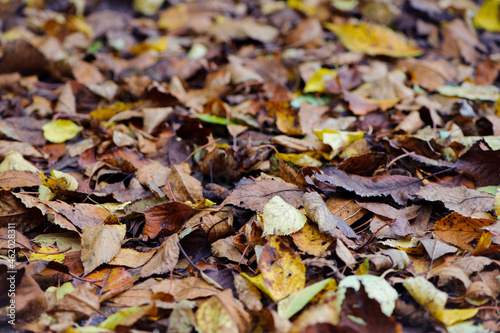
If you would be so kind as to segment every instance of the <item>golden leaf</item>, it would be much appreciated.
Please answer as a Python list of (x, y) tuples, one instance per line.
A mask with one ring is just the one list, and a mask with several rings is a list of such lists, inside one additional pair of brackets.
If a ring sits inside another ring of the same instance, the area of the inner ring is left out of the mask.
[(344, 46), (351, 51), (360, 52), (370, 55), (384, 55), (394, 57), (413, 57), (421, 55), (423, 52), (414, 41), (408, 39), (403, 35), (381, 25), (369, 24), (361, 23), (357, 25), (349, 24), (337, 25), (339, 24), (326, 23), (325, 26), (337, 35)]

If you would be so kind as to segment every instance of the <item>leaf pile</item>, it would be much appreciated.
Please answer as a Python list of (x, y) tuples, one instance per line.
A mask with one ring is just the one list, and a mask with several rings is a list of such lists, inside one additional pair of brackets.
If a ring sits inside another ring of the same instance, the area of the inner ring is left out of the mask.
[[(10, 287), (8, 277), (15, 274), (15, 321), (9, 315), (10, 295), (0, 295), (0, 331), (53, 332), (406, 332), (500, 332), (500, 92), (499, 1), (336, 0), (240, 1), (236, 0), (182, 1), (145, 0), (123, 1), (64, 0), (60, 1), (0, 1), (0, 285), (3, 291)], [(8, 240), (15, 228), (15, 243)]]

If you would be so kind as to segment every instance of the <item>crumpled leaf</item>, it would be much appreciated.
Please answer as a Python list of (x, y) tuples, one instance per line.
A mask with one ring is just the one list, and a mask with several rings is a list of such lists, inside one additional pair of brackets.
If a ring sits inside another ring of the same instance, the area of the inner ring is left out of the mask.
[(448, 299), (448, 295), (446, 293), (439, 290), (430, 282), (421, 276), (413, 278), (408, 278), (403, 281), (403, 285), (420, 305), (434, 317), (446, 325), (451, 325), (471, 318), (477, 314), (478, 309), (458, 309), (448, 310), (444, 308)]
[(446, 187), (435, 184), (429, 184), (421, 189), (416, 195), (429, 201), (442, 201), (445, 207), (462, 215), (469, 216), (476, 212), (483, 212), (492, 210), (494, 207), (494, 198), (491, 194), (470, 189), (463, 186), (451, 187)]
[(380, 25), (361, 23), (357, 25), (349, 24), (339, 24), (325, 23), (326, 28), (330, 30), (336, 34), (347, 49), (351, 51), (362, 52), (371, 55), (384, 55), (394, 57), (413, 57), (421, 55), (423, 52), (414, 41), (408, 39), (403, 35), (395, 32), (387, 27)]
[(296, 208), (298, 208), (302, 203), (302, 193), (297, 186), (288, 183), (280, 182), (270, 179), (261, 180), (249, 185), (243, 186), (241, 189), (235, 190), (226, 198), (222, 204), (222, 206), (229, 204), (244, 208), (250, 209), (256, 211), (263, 212), (264, 207), (272, 196), (279, 196), (287, 203)]
[(479, 239), (482, 233), (479, 228), (488, 226), (494, 223), (495, 221), (487, 219), (480, 219), (463, 216), (455, 212), (453, 212), (436, 222), (435, 227), (435, 234), (445, 241), (449, 242), (456, 245), (465, 250), (470, 251), (474, 249), (470, 244), (474, 239)]
[(342, 187), (363, 197), (390, 195), (398, 204), (405, 204), (410, 197), (419, 191), (420, 187), (420, 180), (411, 177), (395, 175), (393, 176), (386, 176), (364, 177), (355, 175), (351, 175), (339, 170), (331, 170), (328, 175), (316, 174), (316, 178), (318, 181), (333, 185)]
[(44, 136), (47, 141), (55, 143), (60, 143), (65, 142), (73, 138), (80, 133), (84, 128), (80, 126), (69, 120), (65, 119), (57, 119), (42, 126)]
[(319, 140), (328, 145), (332, 147), (332, 151), (328, 157), (330, 160), (337, 155), (341, 149), (354, 142), (360, 140), (364, 137), (364, 132), (359, 131), (355, 132), (342, 131), (336, 130), (325, 129), (321, 130), (314, 130), (315, 133)]
[(296, 232), (302, 229), (307, 220), (306, 216), (298, 210), (284, 201), (280, 196), (274, 196), (264, 207), (263, 213), (264, 227), (264, 231), (263, 236), (276, 235), (288, 235)]
[(356, 234), (345, 221), (330, 212), (329, 208), (317, 192), (310, 192), (303, 195), (303, 202), (304, 208), (308, 217), (317, 224), (320, 230), (330, 235), (338, 238), (339, 236), (337, 228), (350, 238), (355, 238)]
[(361, 284), (362, 284), (369, 298), (377, 300), (381, 307), (382, 312), (387, 316), (391, 316), (395, 308), (398, 297), (398, 293), (384, 278), (372, 275), (351, 275), (340, 281), (337, 293), (337, 305), (340, 307), (345, 297), (346, 292), (348, 288), (354, 288), (357, 292), (360, 288)]

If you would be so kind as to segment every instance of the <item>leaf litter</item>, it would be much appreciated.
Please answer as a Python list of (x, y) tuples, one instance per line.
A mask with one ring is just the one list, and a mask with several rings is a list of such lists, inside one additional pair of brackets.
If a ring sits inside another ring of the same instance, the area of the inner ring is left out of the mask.
[[(8, 316), (9, 294), (2, 295), (0, 325), (30, 332), (108, 332), (115, 331), (218, 332), (402, 332), (411, 330), (449, 332), (499, 332), (500, 258), (500, 171), (499, 51), (494, 34), (500, 31), (498, 0), (449, 2), (364, 0), (210, 1), (21, 1), (1, 2), (0, 102), (0, 285), (7, 290), (7, 271), (15, 271), (15, 317)], [(8, 241), (12, 229), (17, 233), (14, 244)]]

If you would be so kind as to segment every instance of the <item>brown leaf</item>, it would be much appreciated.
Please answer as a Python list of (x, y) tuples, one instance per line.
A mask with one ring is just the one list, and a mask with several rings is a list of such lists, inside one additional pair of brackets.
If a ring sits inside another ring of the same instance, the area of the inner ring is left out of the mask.
[(300, 22), (298, 26), (287, 34), (285, 39), (285, 43), (288, 47), (297, 48), (302, 47), (306, 49), (313, 49), (321, 47), (324, 43), (323, 32), (320, 21), (316, 18), (311, 17)]
[(32, 187), (41, 185), (40, 177), (34, 173), (22, 171), (9, 170), (0, 174), (0, 188), (6, 188), (27, 187)]
[(289, 204), (297, 208), (302, 204), (302, 193), (297, 186), (288, 183), (276, 181), (271, 179), (261, 180), (249, 185), (245, 186), (238, 190), (235, 190), (223, 201), (222, 206), (230, 204), (240, 207), (262, 212), (266, 203), (275, 195), (280, 197)]
[(155, 254), (142, 268), (140, 272), (140, 277), (148, 277), (154, 274), (164, 274), (173, 271), (176, 264), (179, 258), (179, 249), (178, 245), (179, 239), (178, 234), (174, 234), (165, 240)]
[(437, 259), (446, 254), (451, 253), (455, 253), (457, 252), (457, 248), (450, 246), (445, 243), (442, 242), (437, 239), (420, 239), (420, 241), (424, 247), (430, 258), (433, 260)]
[(460, 157), (455, 164), (455, 166), (473, 176), (480, 185), (496, 185), (500, 184), (500, 173), (497, 168), (500, 164), (500, 150), (493, 151), (483, 139), (473, 144), (466, 153), (461, 156)]
[(494, 196), (488, 193), (466, 188), (465, 186), (453, 187), (447, 187), (434, 184), (429, 184), (422, 188), (416, 195), (428, 201), (442, 201), (446, 208), (447, 208), (465, 216), (470, 216), (476, 212), (486, 212), (494, 209)]
[(310, 192), (303, 195), (303, 205), (307, 215), (317, 224), (320, 230), (334, 237), (339, 237), (337, 228), (341, 230), (348, 238), (357, 238), (356, 233), (343, 220), (331, 213), (326, 204), (317, 192)]
[[(203, 200), (203, 190), (200, 181), (190, 175), (191, 171), (189, 164), (185, 163), (180, 164), (172, 166), (172, 171), (170, 179), (169, 179), (171, 186), (175, 199), (183, 202), (190, 201), (195, 203)], [(168, 190), (164, 189), (164, 192), (168, 194)]]
[(340, 186), (347, 190), (352, 191), (361, 196), (366, 197), (386, 195), (390, 195), (397, 204), (405, 204), (410, 197), (418, 192), (420, 188), (420, 180), (412, 177), (402, 176), (397, 175), (389, 176), (362, 177), (355, 175), (350, 175), (340, 170), (331, 170), (328, 175), (316, 174), (316, 179), (322, 182), (336, 186)]
[(84, 283), (79, 286), (72, 292), (63, 296), (63, 298), (59, 300), (53, 305), (48, 309), (48, 313), (53, 314), (60, 312), (71, 312), (75, 313), (80, 317), (88, 317), (97, 312), (99, 312), (99, 298), (96, 292), (94, 287), (89, 283)]
[(169, 280), (165, 280), (155, 285), (151, 286), (151, 290), (156, 294), (161, 293), (169, 294), (173, 296), (176, 301), (187, 299), (195, 299), (201, 297), (206, 297), (217, 294), (220, 290), (209, 284), (200, 278), (194, 277), (186, 277), (188, 278)]
[(110, 216), (109, 211), (103, 207), (92, 204), (77, 203), (73, 204), (68, 204), (64, 202), (60, 201), (41, 201), (47, 206), (53, 209), (58, 212), (65, 217), (74, 225), (81, 229), (85, 227), (102, 225), (107, 217)]
[[(46, 215), (48, 220), (53, 223), (65, 229), (79, 233), (79, 231), (67, 218), (63, 216), (53, 209), (45, 205), (43, 201), (37, 198), (30, 195), (18, 193), (14, 193), (14, 196), (21, 200), (24, 205), (28, 208), (32, 208), (36, 207), (43, 215)], [(30, 223), (38, 220), (38, 225), (41, 221), (38, 219), (33, 219), (30, 217), (29, 219)]]
[(473, 241), (474, 239), (479, 238), (482, 232), (479, 228), (493, 224), (495, 221), (487, 219), (477, 219), (463, 216), (455, 212), (453, 212), (435, 223), (434, 227), (435, 231), (435, 234), (445, 241), (452, 243), (467, 251), (472, 251), (474, 248), (469, 243)]
[(88, 227), (84, 227), (82, 230), (82, 261), (84, 266), (85, 274), (88, 274), (101, 264), (110, 262), (119, 252), (121, 247), (121, 243), (125, 236), (125, 232), (126, 230), (124, 225), (100, 225), (102, 226)]
[(347, 158), (337, 166), (337, 169), (351, 174), (355, 174), (361, 176), (372, 176), (374, 171), (380, 167), (388, 162), (388, 158), (386, 154), (377, 152), (371, 152), (366, 154), (361, 155)]
[[(37, 282), (33, 279), (31, 271), (22, 266), (17, 266), (15, 273), (7, 272), (0, 274), (1, 281), (0, 288), (5, 291), (0, 298), (0, 306), (3, 307), (10, 304), (10, 298), (7, 291), (14, 289), (15, 295), (15, 314), (13, 318), (7, 314), (6, 319), (14, 319), (17, 323), (17, 319), (27, 320), (30, 319), (35, 318), (45, 311), (48, 305), (47, 300), (42, 290)], [(15, 284), (15, 288), (10, 287), (12, 279)]]
[(33, 206), (26, 205), (19, 197), (12, 193), (4, 190), (0, 190), (0, 227), (8, 227), (9, 223), (14, 223), (16, 231), (24, 232), (30, 230), (43, 223), (43, 216), (38, 209), (33, 208)]
[(140, 252), (131, 248), (121, 248), (119, 253), (108, 263), (109, 265), (130, 267), (131, 268), (137, 268), (143, 265), (151, 259), (156, 252), (157, 251), (153, 250), (146, 252)]
[(147, 237), (151, 239), (156, 237), (160, 234), (164, 234), (169, 235), (179, 231), (182, 226), (189, 218), (195, 214), (194, 209), (188, 205), (180, 202), (169, 202), (154, 206), (143, 211), (146, 221), (146, 223), (143, 232), (144, 237)]
[[(340, 323), (330, 332), (343, 333), (365, 333), (368, 326), (371, 333), (401, 333), (402, 331), (401, 325), (395, 321), (394, 317), (389, 317), (382, 312), (380, 305), (376, 300), (369, 298), (362, 283), (358, 291), (356, 291), (352, 288), (347, 289), (345, 298), (341, 305), (340, 314)], [(351, 319), (353, 317), (361, 319), (364, 323), (360, 323)]]

